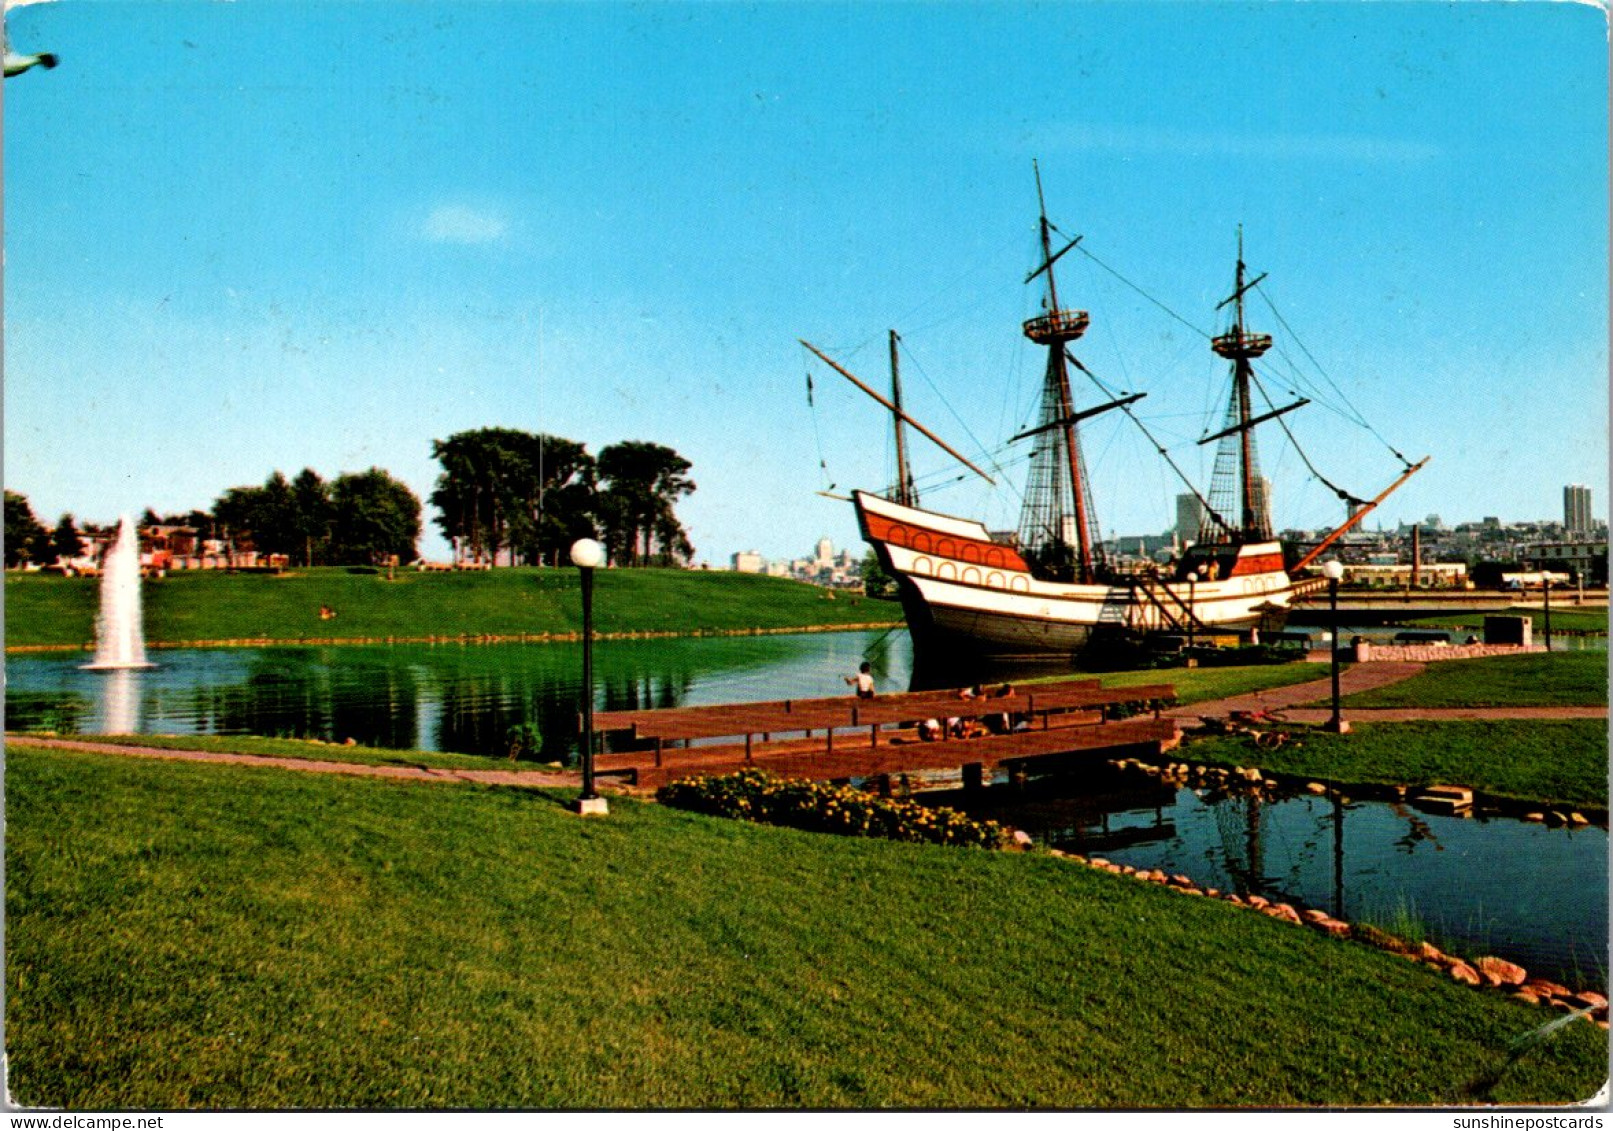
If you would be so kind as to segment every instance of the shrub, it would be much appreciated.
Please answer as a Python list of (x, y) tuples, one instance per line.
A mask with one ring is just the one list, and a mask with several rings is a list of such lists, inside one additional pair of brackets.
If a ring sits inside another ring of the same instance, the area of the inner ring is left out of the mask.
[(510, 760), (515, 761), (525, 757), (536, 757), (542, 745), (542, 737), (538, 727), (532, 723), (521, 723), (508, 728), (506, 735), (506, 747)]
[(1108, 705), (1104, 710), (1105, 717), (1115, 721), (1143, 715), (1149, 715), (1176, 705), (1177, 699), (1155, 699), (1131, 700)]
[(721, 776), (699, 775), (674, 781), (657, 790), (657, 800), (664, 804), (716, 816), (724, 816), (818, 832), (993, 849), (1005, 848), (1010, 841), (1010, 831), (993, 821), (976, 821), (948, 808), (929, 808), (910, 801), (886, 799), (846, 786), (833, 786), (801, 779), (778, 778), (764, 771), (752, 769)]

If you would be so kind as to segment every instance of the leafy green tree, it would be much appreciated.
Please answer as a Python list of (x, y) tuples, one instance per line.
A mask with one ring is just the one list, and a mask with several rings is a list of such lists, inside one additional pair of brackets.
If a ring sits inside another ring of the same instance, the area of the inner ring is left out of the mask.
[(564, 438), (503, 428), (484, 428), (459, 433), (433, 443), (433, 455), (444, 468), (429, 499), (440, 512), (437, 521), (445, 536), (470, 555), (495, 560), (501, 551), (510, 551), (512, 559), (529, 562), (558, 561), (574, 539), (594, 534), (591, 516), (594, 488), (594, 462), (583, 445)]
[(888, 598), (897, 595), (897, 583), (884, 569), (875, 551), (871, 549), (865, 554), (860, 567), (860, 574), (866, 594), (871, 597)]
[(603, 485), (595, 508), (604, 529), (607, 549), (616, 564), (675, 564), (693, 554), (693, 549), (675, 513), (676, 500), (695, 491), (697, 485), (685, 475), (693, 465), (671, 448), (645, 441), (624, 441), (601, 450), (597, 463), (598, 478)]
[(7, 568), (14, 568), (26, 561), (39, 561), (49, 556), (50, 536), (43, 524), (38, 521), (26, 496), (8, 489), (4, 493), (4, 563)]
[(418, 557), (416, 547), (421, 531), (421, 502), (409, 488), (382, 469), (373, 467), (367, 471), (340, 475), (329, 484), (332, 513), (331, 558), (338, 564), (384, 564), (395, 554), (402, 563)]
[(305, 567), (323, 563), (328, 555), (334, 516), (329, 487), (313, 469), (305, 468), (291, 484), (292, 524), (294, 534), (301, 544), (300, 549)]
[(70, 513), (63, 513), (50, 536), (52, 552), (59, 561), (80, 557), (83, 552), (82, 538), (76, 526), (74, 516)]
[(293, 484), (277, 469), (261, 487), (230, 487), (215, 503), (212, 517), (196, 511), (192, 516), (206, 520), (208, 526), (221, 526), (242, 545), (248, 544), (260, 554), (282, 554), (310, 565), (326, 549), (332, 517), (328, 488), (313, 469), (304, 469)]
[(595, 536), (596, 530), (592, 512), (596, 493), (594, 460), (581, 443), (545, 434), (534, 435), (528, 449), (527, 466), (535, 472), (522, 499), (518, 520), (513, 523), (513, 545), (527, 562), (556, 565), (566, 561), (569, 548), (577, 539)]

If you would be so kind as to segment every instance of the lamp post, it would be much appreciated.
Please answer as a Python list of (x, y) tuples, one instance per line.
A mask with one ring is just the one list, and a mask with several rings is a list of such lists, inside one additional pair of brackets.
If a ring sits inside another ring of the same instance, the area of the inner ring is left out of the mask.
[(1543, 566), (1542, 573), (1543, 611), (1543, 625), (1545, 649), (1549, 653), (1551, 649), (1551, 615), (1550, 594), (1551, 580), (1549, 572)]
[(581, 753), (582, 791), (576, 804), (577, 813), (584, 815), (604, 815), (608, 813), (608, 803), (596, 792), (594, 774), (594, 746), (593, 709), (594, 687), (592, 664), (593, 640), (592, 596), (594, 570), (605, 561), (605, 548), (597, 541), (585, 538), (575, 542), (570, 551), (571, 561), (579, 568), (581, 581), (583, 624), (582, 749)]
[(1322, 571), (1328, 582), (1330, 599), (1331, 639), (1331, 670), (1332, 714), (1324, 728), (1335, 733), (1348, 733), (1349, 727), (1341, 715), (1338, 595), (1339, 583), (1344, 571), (1340, 561), (1333, 559), (1323, 564)]
[(1187, 611), (1188, 645), (1190, 651), (1194, 646), (1194, 638), (1195, 624), (1197, 620), (1196, 605), (1196, 584), (1204, 572), (1205, 566), (1201, 565), (1194, 568), (1188, 575), (1189, 589), (1189, 599)]

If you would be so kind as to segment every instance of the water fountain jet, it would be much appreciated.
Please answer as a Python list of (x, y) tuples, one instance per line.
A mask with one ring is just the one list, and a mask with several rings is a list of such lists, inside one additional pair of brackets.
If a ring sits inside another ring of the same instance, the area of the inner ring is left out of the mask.
[(103, 560), (100, 588), (100, 607), (97, 617), (97, 644), (94, 662), (84, 666), (85, 670), (104, 671), (151, 668), (157, 666), (147, 661), (143, 635), (141, 600), (141, 582), (138, 537), (132, 520), (125, 514), (120, 521), (117, 537)]

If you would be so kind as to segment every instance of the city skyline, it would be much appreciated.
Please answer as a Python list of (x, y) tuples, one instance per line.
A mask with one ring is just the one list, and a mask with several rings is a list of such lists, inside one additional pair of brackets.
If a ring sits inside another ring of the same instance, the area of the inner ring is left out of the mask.
[[(1093, 312), (1080, 355), (1108, 383), (1149, 393), (1137, 411), (1204, 490), (1210, 465), (1193, 441), (1217, 415), (1224, 373), (1200, 338), (1230, 288), (1239, 226), (1251, 274), (1270, 272), (1250, 321), (1289, 354), (1271, 375), (1317, 397), (1291, 423), (1323, 474), (1370, 498), (1399, 472), (1393, 452), (1434, 458), (1369, 523), (1472, 510), (1523, 521), (1557, 513), (1564, 483), (1606, 483), (1607, 162), (1605, 13), (1585, 5), (1067, 5), (1045, 30), (1052, 51), (1026, 49), (1031, 6), (440, 5), (36, 3), (7, 12), (14, 46), (59, 53), (60, 67), (6, 81), (6, 479), (48, 524), (66, 510), (88, 521), (209, 506), (225, 489), (311, 466), (326, 476), (381, 465), (426, 499), (437, 474), (429, 442), (466, 428), (504, 425), (603, 446), (631, 438), (667, 444), (691, 460), (699, 491), (678, 506), (700, 559), (716, 565), (750, 546), (773, 558), (826, 532), (841, 546), (861, 546), (849, 505), (822, 497), (894, 480), (885, 413), (794, 344), (811, 339), (876, 387), (886, 380), (886, 329), (900, 330), (909, 410), (1011, 484), (1018, 456), (995, 447), (1033, 413), (1038, 375), (1020, 350), (1018, 321), (1036, 311), (1033, 159), (1054, 221), (1084, 243), (1059, 263), (1061, 299)], [(1123, 419), (1083, 426), (1103, 536), (1169, 529), (1182, 488)], [(1278, 528), (1340, 522), (1338, 503), (1270, 427), (1260, 437)], [(1013, 529), (1017, 499), (956, 480), (957, 466), (917, 439), (914, 458), (926, 505)], [(447, 557), (427, 505), (422, 552)]]

